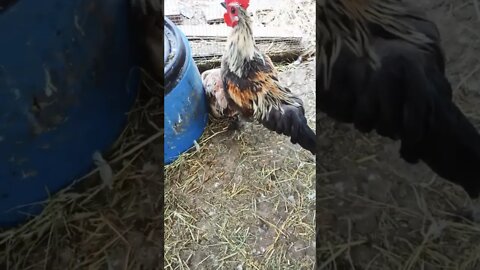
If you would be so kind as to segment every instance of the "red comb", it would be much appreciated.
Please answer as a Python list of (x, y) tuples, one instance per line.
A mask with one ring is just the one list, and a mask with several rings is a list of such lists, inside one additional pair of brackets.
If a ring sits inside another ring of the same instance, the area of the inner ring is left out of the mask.
[(227, 6), (232, 3), (237, 3), (243, 8), (246, 10), (248, 8), (249, 4), (249, 1), (251, 0), (225, 0), (225, 2)]

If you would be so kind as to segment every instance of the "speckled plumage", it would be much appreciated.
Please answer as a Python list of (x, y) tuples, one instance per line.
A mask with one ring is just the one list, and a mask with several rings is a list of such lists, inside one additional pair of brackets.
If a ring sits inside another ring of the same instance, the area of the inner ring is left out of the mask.
[(221, 74), (221, 70), (218, 68), (216, 69), (212, 69), (205, 71), (201, 74), (202, 81), (209, 105), (210, 109), (210, 113), (217, 118), (224, 118), (222, 117), (230, 118), (238, 115), (238, 112), (229, 106), (224, 90), (223, 85)]
[(244, 9), (232, 1), (232, 6), (228, 6), (226, 16), (231, 12), (235, 16), (236, 22), (228, 39), (227, 46), (227, 52), (223, 55), (221, 70), (224, 90), (229, 105), (241, 114), (244, 118), (257, 120), (270, 130), (290, 137), (292, 143), (296, 143), (315, 154), (316, 142), (315, 134), (308, 125), (303, 107), (303, 102), (278, 80), (277, 72), (270, 58), (265, 54), (259, 51), (255, 44), (251, 26), (251, 20)]

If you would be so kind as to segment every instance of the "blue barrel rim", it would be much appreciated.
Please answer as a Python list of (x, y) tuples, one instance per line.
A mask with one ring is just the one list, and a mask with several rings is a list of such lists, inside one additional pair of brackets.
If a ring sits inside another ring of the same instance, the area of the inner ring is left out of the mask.
[[(189, 59), (187, 59), (187, 46), (184, 42), (181, 34), (178, 28), (171, 20), (164, 16), (164, 63), (165, 95), (172, 91), (178, 83), (177, 79), (184, 70), (186, 64)], [(173, 57), (170, 56), (173, 54)]]

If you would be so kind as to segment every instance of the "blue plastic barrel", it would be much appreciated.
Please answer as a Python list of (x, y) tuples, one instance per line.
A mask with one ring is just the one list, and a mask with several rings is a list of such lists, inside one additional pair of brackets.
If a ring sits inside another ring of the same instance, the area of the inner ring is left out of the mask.
[(195, 141), (202, 135), (208, 121), (208, 106), (199, 71), (191, 55), (191, 49), (185, 35), (167, 18), (165, 18), (164, 25), (164, 57), (165, 65), (164, 69), (165, 87), (164, 114), (165, 112), (164, 125), (165, 134), (164, 141), (164, 160), (166, 164), (173, 162), (181, 154), (193, 146)]
[(36, 202), (44, 201), (52, 194), (69, 185), (72, 181), (94, 169), (92, 155), (96, 150), (103, 151), (111, 147), (125, 126), (128, 112), (134, 102), (140, 74), (132, 72), (136, 59), (130, 37), (129, 10), (128, 1), (102, 0), (18, 0), (0, 11), (0, 227), (9, 227), (24, 221), (28, 216), (37, 214), (44, 208)]

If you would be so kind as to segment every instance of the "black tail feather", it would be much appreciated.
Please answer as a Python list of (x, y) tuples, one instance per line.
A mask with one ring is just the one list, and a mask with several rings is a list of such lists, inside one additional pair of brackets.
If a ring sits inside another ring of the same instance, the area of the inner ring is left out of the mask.
[(451, 86), (446, 77), (437, 70), (429, 68), (422, 71), (427, 73), (419, 77), (420, 71), (415, 72), (417, 65), (410, 65), (410, 79), (406, 79), (406, 86), (407, 91), (403, 123), (402, 145), (400, 151), (402, 157), (409, 162), (423, 161), (435, 172), (440, 176), (461, 186), (472, 197), (478, 197), (480, 190), (480, 134), (458, 107), (452, 102)]
[(316, 154), (316, 136), (314, 131), (308, 126), (303, 107), (286, 104), (282, 104), (282, 111), (274, 108), (270, 110), (269, 114), (261, 123), (270, 130), (277, 132), (278, 134), (282, 134), (290, 137), (292, 143), (295, 144), (297, 143), (303, 148), (309, 151), (313, 154)]
[[(436, 108), (435, 115), (430, 129), (422, 141), (416, 145), (416, 150), (418, 157), (422, 160), (439, 175), (446, 179), (461, 185), (471, 198), (478, 198), (480, 191), (480, 135), (475, 128), (457, 106), (450, 101), (446, 100), (440, 101)], [(403, 157), (405, 151), (402, 146), (401, 152)]]

